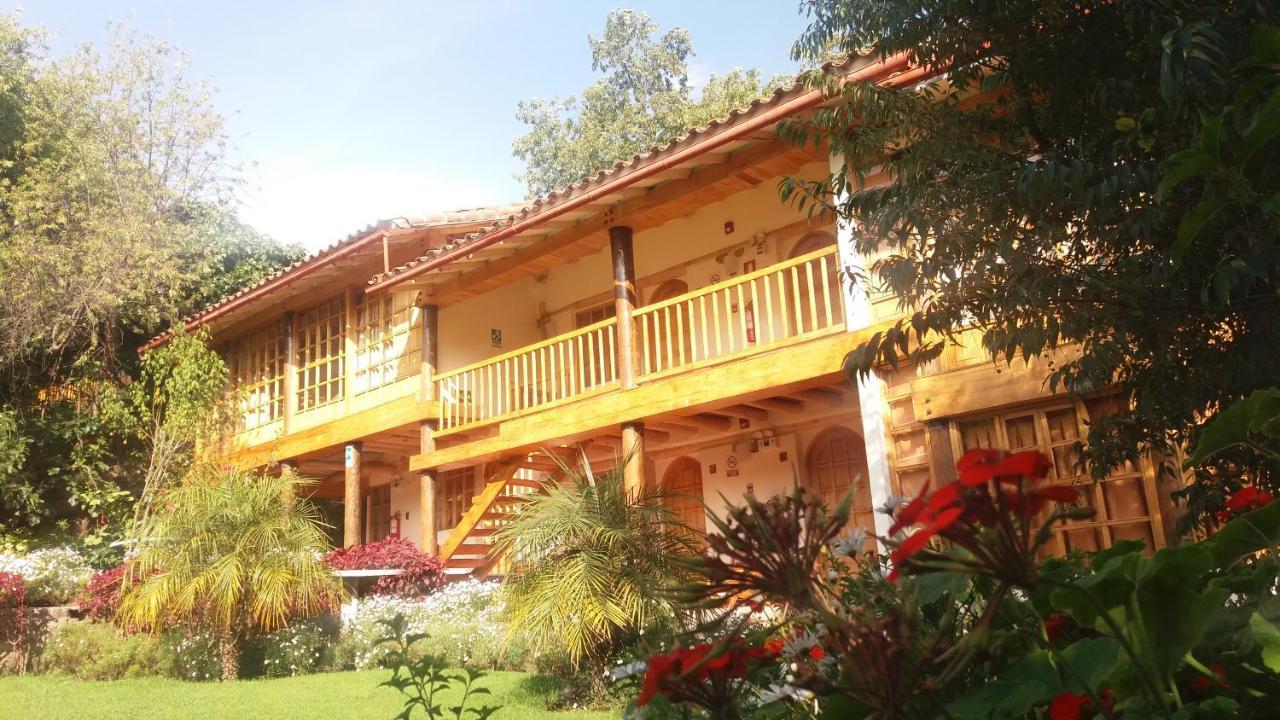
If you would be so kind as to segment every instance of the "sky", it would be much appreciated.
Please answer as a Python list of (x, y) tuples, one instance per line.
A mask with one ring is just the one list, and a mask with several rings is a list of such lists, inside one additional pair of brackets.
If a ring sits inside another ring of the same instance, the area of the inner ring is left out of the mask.
[(0, 8), (20, 11), (23, 24), (41, 25), (53, 32), (52, 51), (62, 54), (85, 42), (102, 42), (108, 21), (131, 18), (137, 28), (175, 43), (190, 55), (195, 74), (209, 78), (216, 89), (215, 103), (226, 119), (245, 178), (241, 218), (279, 240), (318, 249), (378, 219), (518, 201), (525, 195), (510, 145), (525, 129), (514, 117), (519, 99), (574, 95), (595, 80), (586, 37), (601, 34), (608, 11), (621, 6), (645, 12), (666, 28), (680, 25), (691, 32), (696, 53), (689, 68), (694, 83), (736, 67), (757, 67), (767, 75), (794, 72), (789, 46), (805, 27), (798, 0), (699, 0), (609, 1), (503, 0), (312, 2), (29, 0), (17, 5), (0, 0)]

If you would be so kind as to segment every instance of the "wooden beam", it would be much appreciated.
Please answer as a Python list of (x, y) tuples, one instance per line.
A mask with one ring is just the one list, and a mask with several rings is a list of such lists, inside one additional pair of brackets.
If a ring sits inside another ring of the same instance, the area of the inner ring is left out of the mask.
[(798, 394), (802, 397), (830, 407), (841, 407), (845, 405), (844, 394), (837, 390), (829, 388), (809, 388), (802, 391)]
[(757, 400), (751, 404), (763, 407), (772, 412), (788, 413), (793, 414), (802, 413), (805, 408), (805, 403), (801, 400), (789, 397), (770, 397)]
[(645, 489), (645, 428), (642, 422), (633, 421), (622, 424), (622, 435), (623, 443), (621, 460), (624, 464), (623, 469), (623, 484), (629, 493), (642, 493)]
[(301, 456), (324, 449), (337, 447), (348, 441), (363, 438), (382, 431), (434, 417), (439, 413), (437, 401), (421, 402), (415, 392), (381, 405), (266, 442), (251, 446), (237, 448), (219, 460), (238, 468), (249, 469), (264, 466), (272, 462)]
[(733, 425), (732, 421), (726, 417), (718, 415), (703, 413), (687, 415), (682, 418), (691, 424), (703, 429), (713, 432), (726, 432), (732, 429)]
[(769, 418), (769, 414), (767, 410), (753, 406), (740, 404), (717, 409), (717, 412), (732, 416), (746, 419), (758, 422), (766, 422)]

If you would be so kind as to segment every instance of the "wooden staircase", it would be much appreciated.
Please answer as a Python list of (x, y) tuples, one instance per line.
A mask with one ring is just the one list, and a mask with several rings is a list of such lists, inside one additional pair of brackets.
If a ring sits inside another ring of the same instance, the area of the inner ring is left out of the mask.
[(555, 481), (561, 475), (557, 465), (554, 472), (548, 468), (546, 456), (519, 456), (500, 463), (486, 479), (482, 491), (473, 497), (473, 503), (440, 547), (439, 557), (444, 563), (446, 578), (451, 581), (472, 578), (479, 579), (501, 575), (504, 568), (500, 554), (495, 551), (492, 539), (497, 530), (509, 521), (511, 516), (519, 506), (529, 501), (529, 496), (540, 492), (546, 483)]

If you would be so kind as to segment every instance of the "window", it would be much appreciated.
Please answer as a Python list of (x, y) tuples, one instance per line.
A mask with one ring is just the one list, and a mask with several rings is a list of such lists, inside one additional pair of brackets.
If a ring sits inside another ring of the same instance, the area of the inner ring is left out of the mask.
[(356, 351), (353, 370), (353, 394), (360, 394), (386, 385), (419, 372), (421, 367), (421, 334), (413, 331), (421, 327), (420, 310), (412, 303), (412, 293), (390, 293), (370, 298), (359, 293), (354, 306)]
[(868, 549), (874, 547), (874, 509), (870, 492), (869, 473), (864, 444), (861, 438), (850, 429), (843, 427), (831, 427), (821, 432), (809, 446), (806, 469), (802, 482), (806, 488), (818, 494), (822, 501), (831, 507), (838, 505), (853, 487), (854, 492), (850, 520), (852, 526), (864, 528), (868, 531)]
[[(783, 294), (781, 307), (794, 307), (795, 316), (787, 321), (792, 325), (791, 335), (800, 335), (844, 323), (838, 256), (833, 254), (823, 262), (815, 260), (793, 268), (784, 275), (784, 282), (779, 291)], [(815, 232), (804, 236), (793, 246), (788, 259), (792, 259), (837, 245), (836, 237), (829, 232)]]
[(575, 328), (580, 329), (596, 323), (606, 320), (615, 316), (616, 310), (616, 305), (614, 301), (613, 301), (579, 311), (575, 314)]
[(932, 478), (929, 463), (929, 448), (926, 427), (916, 419), (911, 394), (911, 380), (918, 375), (917, 366), (903, 365), (885, 374), (887, 414), (886, 423), (890, 446), (889, 454), (893, 472), (895, 492), (901, 496), (914, 497), (924, 490)]
[(672, 463), (665, 472), (663, 480), (663, 503), (681, 523), (689, 527), (691, 534), (701, 541), (705, 538), (706, 524), (701, 465), (695, 458), (681, 457)]
[[(641, 369), (644, 374), (672, 369), (694, 360), (694, 349), (692, 341), (694, 331), (687, 305), (680, 302), (647, 316), (638, 332), (642, 334)], [(688, 293), (689, 289), (685, 280), (673, 279), (660, 284), (650, 296), (649, 305), (657, 304)]]
[(387, 484), (371, 488), (369, 495), (370, 512), (368, 524), (369, 534), (366, 542), (375, 542), (385, 539), (390, 535), (391, 503), (391, 484)]
[(303, 313), (298, 320), (298, 349), (296, 354), (297, 374), (297, 408), (301, 411), (319, 407), (342, 399), (344, 391), (344, 302), (339, 297)]
[(1141, 540), (1150, 550), (1163, 547), (1163, 535), (1156, 529), (1158, 520), (1152, 509), (1156, 505), (1154, 485), (1137, 465), (1122, 466), (1102, 482), (1093, 483), (1087, 470), (1080, 466), (1080, 444), (1086, 433), (1086, 411), (1099, 416), (1107, 410), (1107, 400), (1090, 401), (1087, 406), (1063, 405), (1018, 411), (987, 417), (958, 421), (953, 424), (953, 439), (960, 453), (978, 447), (1041, 451), (1051, 459), (1052, 466), (1047, 483), (1077, 486), (1082, 504), (1095, 509), (1093, 519), (1068, 522), (1056, 528), (1053, 541), (1046, 546), (1048, 553), (1063, 554), (1073, 550), (1093, 551), (1107, 547), (1118, 540)]
[(263, 426), (282, 418), (284, 413), (284, 367), (288, 350), (287, 329), (283, 324), (277, 323), (237, 341), (228, 349), (227, 356), (232, 388), (242, 393), (240, 400), (241, 405), (240, 430), (249, 430)]

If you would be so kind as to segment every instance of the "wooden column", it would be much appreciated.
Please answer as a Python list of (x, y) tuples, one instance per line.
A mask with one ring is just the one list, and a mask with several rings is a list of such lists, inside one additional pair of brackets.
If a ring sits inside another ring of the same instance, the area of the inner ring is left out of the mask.
[(436, 507), (437, 479), (437, 473), (433, 469), (420, 473), (419, 514), (421, 545), (423, 551), (431, 555), (438, 555)]
[(626, 463), (623, 469), (624, 487), (631, 493), (638, 493), (645, 489), (645, 467), (644, 436), (645, 428), (643, 422), (635, 421), (622, 424), (622, 459)]
[(297, 405), (297, 352), (296, 323), (293, 313), (287, 313), (284, 318), (284, 330), (285, 352), (282, 383), (283, 405), (283, 413), (282, 418), (284, 435), (294, 431)]
[(631, 227), (615, 226), (609, 229), (612, 264), (617, 332), (618, 372), (621, 388), (625, 390), (635, 387), (638, 362), (638, 344), (636, 338), (635, 325), (632, 318), (637, 299), (635, 284), (635, 273), (633, 249), (633, 233)]
[(344, 517), (343, 534), (345, 547), (361, 544), (363, 507), (361, 494), (362, 458), (362, 444), (358, 441), (347, 444), (345, 448), (344, 475)]
[[(419, 302), (421, 313), (421, 340), (420, 399), (425, 402), (437, 399), (435, 377), (438, 359), (438, 331), (439, 311), (437, 305)], [(436, 505), (437, 473), (434, 469), (420, 473), (419, 514), (421, 545), (423, 551), (432, 555), (438, 555)], [(435, 451), (434, 433), (439, 420), (433, 417), (420, 422), (420, 454), (429, 454)]]
[(929, 460), (930, 470), (935, 487), (955, 481), (958, 477), (948, 424), (946, 420), (932, 420), (925, 423), (928, 438)]
[[(298, 475), (298, 464), (296, 460), (284, 460), (279, 463), (281, 477), (288, 479), (297, 479)], [(295, 493), (291, 489), (285, 491), (284, 499), (287, 505), (293, 498)]]
[(434, 377), (437, 369), (438, 347), (438, 305), (419, 303), (421, 314), (421, 339), (422, 349), (421, 353), (420, 398), (424, 401), (429, 401), (436, 398), (436, 386)]

